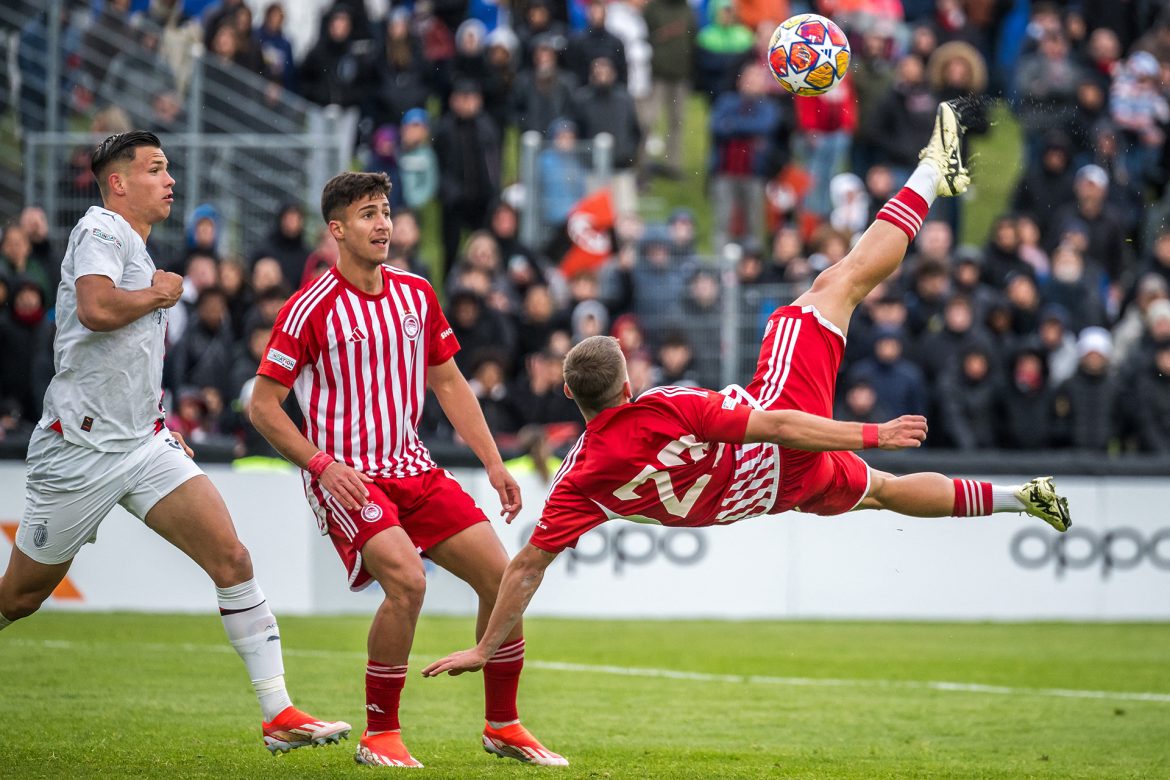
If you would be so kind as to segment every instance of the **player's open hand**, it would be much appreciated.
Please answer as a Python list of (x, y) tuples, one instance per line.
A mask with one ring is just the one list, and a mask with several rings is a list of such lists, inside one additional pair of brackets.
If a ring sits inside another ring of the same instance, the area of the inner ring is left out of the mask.
[(177, 304), (183, 292), (183, 277), (174, 273), (162, 270), (156, 270), (152, 277), (152, 286), (161, 296), (160, 308), (170, 308)]
[(332, 495), (340, 501), (345, 509), (355, 511), (364, 506), (368, 501), (369, 492), (365, 485), (373, 482), (372, 478), (363, 473), (359, 472), (345, 464), (335, 461), (325, 468), (319, 479), (319, 484)]
[(424, 677), (435, 677), (444, 673), (454, 676), (467, 672), (479, 671), (486, 663), (487, 659), (477, 647), (453, 653), (432, 663), (423, 669), (422, 673)]
[(489, 481), (492, 486), (498, 493), (502, 507), (500, 514), (509, 525), (515, 518), (522, 508), (522, 501), (520, 489), (517, 482), (504, 466), (500, 464), (487, 470)]
[(878, 425), (878, 445), (881, 450), (896, 450), (906, 448), (918, 448), (925, 439), (928, 431), (927, 419), (923, 416), (919, 415), (903, 415), (897, 419)]

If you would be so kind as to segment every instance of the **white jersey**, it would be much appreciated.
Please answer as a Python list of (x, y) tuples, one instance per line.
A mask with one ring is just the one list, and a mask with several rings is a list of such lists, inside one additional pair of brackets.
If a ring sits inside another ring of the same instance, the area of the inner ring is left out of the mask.
[(57, 330), (54, 347), (55, 374), (47, 390), (40, 427), (58, 427), (67, 442), (105, 452), (127, 452), (141, 445), (160, 429), (162, 416), (161, 389), (167, 311), (161, 308), (112, 332), (93, 332), (80, 323), (77, 310), (76, 279), (89, 274), (109, 277), (118, 288), (132, 291), (150, 287), (156, 268), (143, 241), (123, 217), (96, 205), (90, 208), (71, 233), (62, 265), (56, 307)]

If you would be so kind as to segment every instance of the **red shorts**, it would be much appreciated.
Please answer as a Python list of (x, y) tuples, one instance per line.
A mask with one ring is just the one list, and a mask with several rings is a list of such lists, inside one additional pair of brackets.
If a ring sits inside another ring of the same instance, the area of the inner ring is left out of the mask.
[(349, 575), (349, 585), (352, 590), (362, 590), (372, 582), (372, 577), (362, 565), (362, 550), (367, 541), (382, 530), (396, 526), (404, 530), (420, 555), (433, 546), (478, 523), (488, 521), (483, 512), (448, 472), (442, 469), (434, 469), (417, 476), (394, 479), (375, 478), (373, 484), (366, 484), (369, 494), (368, 503), (359, 510), (349, 511), (335, 498), (314, 482), (308, 486), (307, 495), (323, 533), (328, 533)]
[[(842, 333), (813, 307), (784, 306), (777, 309), (769, 319), (754, 377), (746, 390), (764, 409), (777, 410), (791, 409), (832, 418), (836, 380), (846, 342)], [(801, 511), (821, 515), (841, 514), (855, 508), (869, 491), (868, 465), (853, 452), (811, 452), (780, 447), (780, 482), (777, 500), (771, 511), (780, 512), (795, 508)]]

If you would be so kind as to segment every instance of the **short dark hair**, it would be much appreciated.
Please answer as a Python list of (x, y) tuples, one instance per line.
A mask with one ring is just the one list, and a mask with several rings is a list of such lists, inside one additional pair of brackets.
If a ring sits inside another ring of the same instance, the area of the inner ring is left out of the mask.
[(570, 350), (565, 359), (563, 371), (565, 381), (573, 395), (574, 399), (583, 410), (597, 412), (616, 404), (621, 398), (622, 389), (626, 378), (626, 367), (619, 343), (615, 338), (599, 335), (586, 338)]
[(132, 161), (136, 154), (136, 149), (143, 146), (157, 148), (161, 148), (161, 144), (157, 136), (152, 131), (134, 130), (107, 137), (97, 146), (92, 155), (90, 166), (101, 192), (105, 195), (107, 188), (105, 177), (108, 168), (115, 163)]
[(389, 177), (385, 173), (365, 172), (345, 172), (335, 176), (327, 182), (322, 192), (321, 205), (322, 215), (326, 222), (336, 218), (339, 212), (358, 200), (380, 194), (389, 199), (391, 184)]

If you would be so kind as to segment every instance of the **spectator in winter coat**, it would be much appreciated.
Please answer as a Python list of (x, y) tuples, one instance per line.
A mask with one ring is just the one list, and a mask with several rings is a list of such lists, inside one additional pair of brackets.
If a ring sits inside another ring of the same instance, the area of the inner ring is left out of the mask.
[(566, 60), (566, 64), (581, 85), (590, 80), (593, 62), (599, 58), (606, 58), (614, 68), (616, 84), (626, 87), (628, 79), (628, 71), (626, 51), (621, 39), (606, 29), (607, 10), (605, 0), (589, 0), (587, 8), (587, 26), (585, 30), (576, 34), (570, 39)]
[(299, 204), (292, 202), (283, 204), (278, 214), (276, 222), (265, 241), (255, 248), (251, 256), (251, 264), (254, 266), (260, 258), (267, 257), (275, 258), (279, 263), (284, 282), (291, 284), (298, 284), (304, 269), (305, 261), (311, 250), (305, 240), (304, 231), (304, 218)]
[(577, 141), (576, 126), (570, 119), (560, 118), (553, 121), (548, 128), (548, 136), (552, 143), (538, 155), (538, 188), (542, 220), (546, 226), (554, 227), (563, 225), (573, 207), (586, 193), (588, 172), (576, 147)]
[(966, 451), (995, 448), (997, 441), (997, 401), (1001, 394), (997, 369), (998, 360), (985, 346), (973, 345), (960, 352), (956, 360), (941, 376), (937, 390), (939, 414), (942, 429), (940, 438), (951, 446)]
[(285, 18), (284, 9), (280, 2), (270, 2), (265, 8), (262, 23), (255, 29), (255, 35), (261, 57), (264, 63), (264, 69), (271, 78), (288, 90), (295, 93), (299, 91), (298, 75), (291, 43), (285, 35), (283, 29)]
[(1060, 304), (1071, 314), (1071, 327), (1078, 332), (1084, 328), (1093, 325), (1104, 325), (1106, 321), (1105, 312), (1100, 299), (1100, 279), (1086, 270), (1084, 259), (1078, 250), (1068, 245), (1060, 245), (1052, 255), (1052, 273), (1042, 288), (1042, 300), (1044, 304)]
[(1105, 453), (1116, 436), (1119, 390), (1116, 380), (1110, 372), (1112, 342), (1108, 331), (1098, 327), (1090, 327), (1081, 332), (1077, 342), (1078, 362), (1077, 372), (1058, 388), (1054, 402), (1055, 419), (1054, 436), (1056, 444)]
[(464, 229), (477, 231), (486, 225), (488, 210), (499, 189), (500, 167), (498, 130), (492, 121), (483, 111), (482, 96), (477, 82), (466, 80), (455, 83), (451, 96), (450, 111), (440, 119), (435, 130), (434, 143), (440, 170), (439, 194), (442, 207), (442, 229), (444, 251), (448, 270), (454, 264)]
[(365, 111), (375, 125), (402, 122), (406, 113), (416, 107), (425, 106), (433, 88), (429, 78), (431, 66), (424, 57), (422, 43), (410, 28), (410, 11), (400, 7), (391, 11), (385, 32), (371, 66), (372, 84)]
[[(726, 93), (717, 98), (711, 110), (710, 124), (713, 141), (711, 170), (712, 176), (712, 193), (715, 209), (715, 248), (718, 252), (728, 241), (748, 237), (760, 238), (763, 231), (764, 183), (771, 139), (781, 120), (780, 107), (767, 93), (767, 72), (761, 64), (749, 63), (741, 72), (736, 91)], [(738, 209), (746, 233), (731, 232), (732, 220)]]
[(1170, 340), (1157, 345), (1152, 354), (1137, 373), (1132, 404), (1126, 404), (1124, 408), (1132, 415), (1133, 425), (1141, 451), (1165, 455), (1170, 453)]
[(518, 74), (512, 96), (512, 111), (517, 125), (521, 133), (531, 130), (545, 134), (553, 120), (570, 115), (572, 108), (572, 96), (577, 84), (572, 74), (558, 67), (558, 54), (555, 41), (551, 36), (541, 36), (534, 40), (531, 66)]
[(929, 137), (933, 127), (938, 99), (926, 81), (923, 61), (914, 55), (907, 55), (898, 61), (896, 78), (893, 89), (879, 108), (875, 119), (877, 126), (877, 141), (881, 145), (884, 161), (894, 169), (894, 178), (902, 181), (918, 163), (918, 152)]
[(1053, 248), (1062, 241), (1069, 230), (1085, 232), (1088, 245), (1083, 248), (1087, 265), (1105, 271), (1111, 284), (1119, 284), (1131, 268), (1132, 260), (1126, 241), (1123, 218), (1114, 205), (1108, 202), (1109, 180), (1107, 173), (1098, 165), (1083, 166), (1076, 174), (1074, 186), (1076, 200), (1060, 207), (1053, 218), (1054, 231), (1049, 238), (1049, 247)]
[(299, 76), (303, 94), (309, 100), (321, 106), (333, 104), (345, 107), (356, 106), (363, 97), (365, 86), (368, 82), (365, 72), (365, 67), (354, 39), (352, 17), (349, 8), (337, 5), (327, 14), (326, 31), (302, 61)]
[(589, 83), (575, 91), (571, 117), (576, 123), (580, 138), (591, 139), (604, 132), (611, 134), (614, 140), (614, 174), (612, 182), (615, 211), (620, 215), (630, 214), (636, 210), (637, 193), (633, 167), (641, 141), (641, 130), (632, 98), (623, 86), (616, 81), (616, 69), (607, 58), (600, 57), (593, 62), (589, 72)]
[(398, 165), (402, 183), (402, 198), (407, 208), (417, 211), (423, 208), (435, 198), (439, 185), (439, 169), (438, 160), (432, 147), (428, 113), (422, 108), (412, 108), (403, 115), (401, 130), (401, 150), (398, 157)]
[(849, 373), (849, 381), (864, 380), (873, 387), (878, 397), (878, 403), (894, 416), (909, 414), (926, 414), (927, 402), (925, 381), (920, 368), (903, 356), (904, 334), (899, 330), (883, 328), (876, 333), (873, 355), (858, 362)]
[(696, 40), (696, 50), (695, 81), (698, 89), (713, 100), (723, 93), (735, 88), (736, 78), (744, 63), (750, 56), (755, 41), (753, 32), (739, 21), (732, 0), (710, 0), (707, 6), (710, 21), (700, 31)]
[(1000, 426), (998, 446), (1018, 450), (1041, 450), (1050, 447), (1053, 392), (1048, 379), (1046, 356), (1040, 349), (1024, 348), (1017, 351), (1012, 358), (1007, 379), (1000, 387), (999, 401), (996, 412)]
[(914, 355), (915, 361), (922, 369), (928, 383), (932, 383), (950, 369), (958, 357), (966, 351), (977, 347), (990, 348), (990, 339), (977, 324), (972, 301), (964, 295), (954, 295), (947, 300), (943, 312), (941, 328), (929, 329), (921, 337)]
[(1132, 181), (1139, 182), (1145, 181), (1157, 170), (1165, 140), (1165, 127), (1170, 121), (1170, 106), (1160, 84), (1161, 68), (1156, 58), (1147, 52), (1140, 51), (1131, 55), (1126, 62), (1123, 70), (1114, 81), (1110, 97), (1110, 106), (1113, 119), (1123, 131), (1125, 143), (1124, 158)]
[(1039, 159), (1026, 166), (1024, 173), (1017, 185), (1012, 204), (1014, 209), (1035, 219), (1044, 235), (1048, 234), (1057, 207), (1073, 200), (1073, 171), (1071, 167), (1071, 144), (1063, 132), (1055, 131), (1047, 134)]

